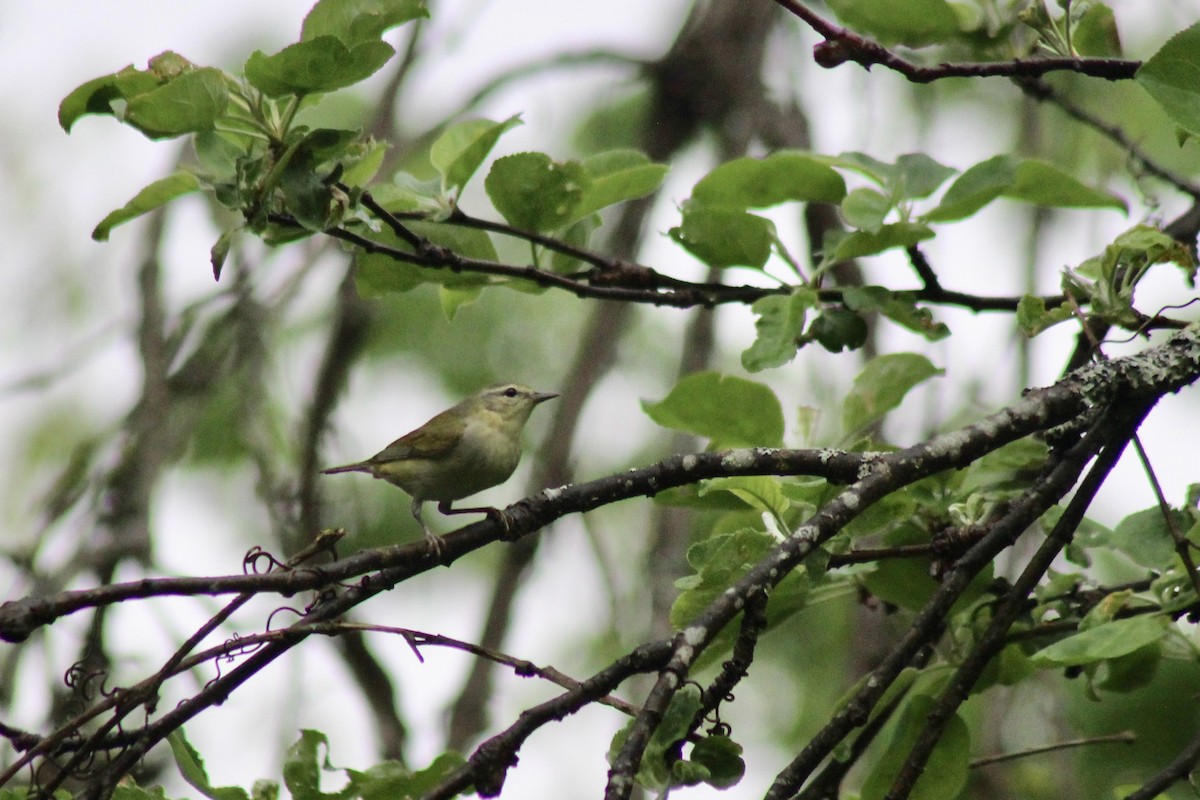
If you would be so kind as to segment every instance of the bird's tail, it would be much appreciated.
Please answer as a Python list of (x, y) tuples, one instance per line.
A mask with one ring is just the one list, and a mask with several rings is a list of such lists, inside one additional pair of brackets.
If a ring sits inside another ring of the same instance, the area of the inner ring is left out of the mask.
[(321, 474), (333, 474), (357, 471), (370, 471), (364, 462), (357, 463), (337, 466), (321, 470)]

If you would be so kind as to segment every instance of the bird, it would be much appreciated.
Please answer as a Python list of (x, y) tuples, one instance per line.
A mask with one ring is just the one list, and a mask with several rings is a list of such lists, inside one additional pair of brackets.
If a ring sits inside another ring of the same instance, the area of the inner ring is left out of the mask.
[(442, 514), (484, 513), (490, 516), (501, 513), (492, 507), (452, 508), (453, 502), (502, 483), (514, 473), (521, 455), (521, 433), (534, 408), (559, 394), (537, 391), (517, 383), (499, 383), (485, 387), (396, 440), (378, 453), (363, 461), (323, 469), (322, 474), (364, 472), (401, 488), (412, 497), (411, 511), (430, 545), (440, 552), (442, 542), (427, 526), (421, 513), (424, 502), (435, 501)]

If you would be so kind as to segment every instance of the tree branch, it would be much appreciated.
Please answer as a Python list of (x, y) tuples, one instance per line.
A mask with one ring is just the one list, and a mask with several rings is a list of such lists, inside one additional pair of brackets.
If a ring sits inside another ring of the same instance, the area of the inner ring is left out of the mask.
[(857, 63), (867, 69), (874, 65), (879, 65), (897, 72), (913, 83), (927, 83), (951, 77), (1014, 77), (1035, 78), (1056, 71), (1065, 71), (1112, 81), (1132, 79), (1142, 62), (1124, 59), (1052, 57), (994, 62), (942, 63), (935, 66), (923, 66), (902, 58), (878, 43), (829, 22), (796, 0), (774, 0), (780, 5), (807, 24), (826, 40), (814, 47), (814, 61), (823, 68), (832, 68), (848, 62)]
[(1099, 455), (1060, 517), (1001, 603), (997, 605), (989, 625), (958, 668), (927, 717), (923, 728), (887, 795), (885, 800), (905, 800), (912, 791), (943, 731), (990, 661), (1006, 645), (1006, 634), (1026, 607), (1028, 599), (1059, 553), (1069, 542), (1099, 490), (1124, 451), (1152, 404), (1143, 403), (1141, 407), (1112, 409), (1087, 436), (1103, 440)]
[[(636, 496), (652, 496), (668, 488), (691, 484), (708, 478), (744, 475), (803, 475), (823, 477), (836, 484), (852, 481), (861, 468), (882, 456), (878, 454), (827, 450), (757, 449), (674, 455), (652, 465), (597, 480), (550, 489), (506, 507), (507, 522), (487, 519), (442, 536), (445, 565), (490, 542), (524, 536), (567, 514), (582, 512)], [(273, 592), (285, 595), (326, 587), (382, 569), (401, 568), (414, 575), (440, 564), (428, 545), (424, 541), (363, 551), (331, 563), (313, 564), (268, 573), (192, 578), (156, 578), (20, 599), (0, 604), (0, 641), (23, 641), (36, 629), (81, 609), (100, 607), (127, 600), (163, 596), (219, 595), (244, 592)]]

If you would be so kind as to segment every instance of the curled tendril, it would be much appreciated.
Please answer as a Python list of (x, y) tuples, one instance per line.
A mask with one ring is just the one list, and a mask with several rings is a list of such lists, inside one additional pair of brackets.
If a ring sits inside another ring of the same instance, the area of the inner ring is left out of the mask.
[(64, 674), (63, 679), (64, 685), (73, 690), (85, 701), (89, 702), (94, 699), (97, 693), (104, 697), (109, 697), (118, 690), (109, 690), (105, 686), (108, 676), (107, 671), (102, 669), (89, 669), (85, 661), (81, 660), (71, 665)]
[(711, 736), (729, 737), (732, 732), (732, 728), (730, 724), (722, 721), (716, 721), (707, 729), (707, 733)]
[(265, 574), (277, 569), (284, 569), (286, 565), (260, 546), (255, 544), (243, 557), (243, 574)]
[(272, 611), (267, 620), (265, 628), (266, 632), (271, 632), (275, 630), (274, 626), (274, 619), (276, 615), (282, 612), (289, 612), (294, 614), (298, 617), (303, 617), (306, 612), (289, 606), (281, 606)]

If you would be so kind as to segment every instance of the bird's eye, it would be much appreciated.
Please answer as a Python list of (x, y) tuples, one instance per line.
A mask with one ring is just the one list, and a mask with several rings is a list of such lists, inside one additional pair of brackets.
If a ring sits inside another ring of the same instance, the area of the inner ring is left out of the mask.
[(508, 387), (504, 392), (505, 396), (510, 398), (517, 397), (518, 393), (517, 389), (513, 387)]

